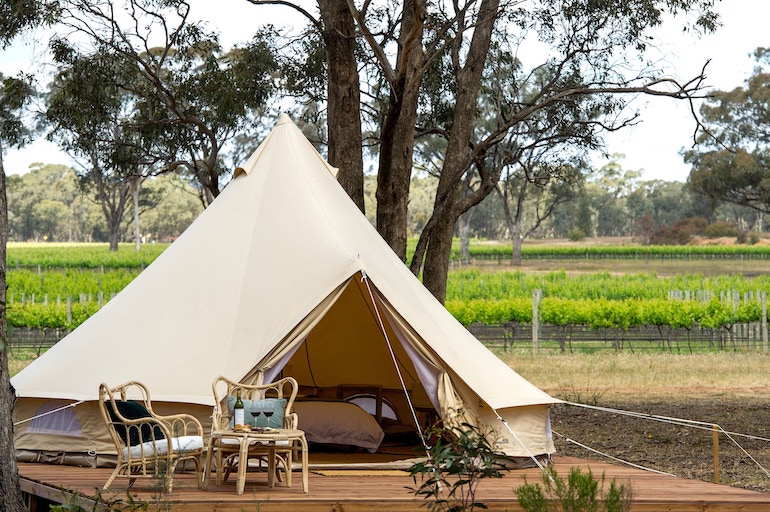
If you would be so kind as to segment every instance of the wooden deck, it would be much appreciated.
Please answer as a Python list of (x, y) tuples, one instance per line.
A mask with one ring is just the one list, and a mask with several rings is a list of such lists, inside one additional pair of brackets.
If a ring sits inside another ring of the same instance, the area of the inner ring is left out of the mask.
[[(310, 512), (361, 512), (365, 511), (406, 512), (427, 510), (423, 499), (415, 497), (407, 488), (415, 485), (408, 473), (389, 469), (371, 469), (364, 471), (349, 469), (311, 469), (308, 494), (303, 493), (297, 472), (291, 488), (282, 487), (268, 488), (264, 473), (248, 473), (245, 494), (236, 496), (234, 477), (220, 487), (212, 484), (207, 491), (198, 490), (194, 474), (180, 474), (176, 476), (172, 495), (161, 497), (157, 509), (191, 512), (215, 511), (224, 512), (258, 511), (263, 512), (293, 511)], [(665, 476), (626, 467), (566, 457), (554, 457), (557, 474), (566, 475), (572, 467), (581, 467), (586, 472), (589, 468), (597, 477), (604, 473), (607, 482), (614, 479), (619, 483), (630, 484), (633, 494), (632, 512), (684, 511), (715, 512), (730, 511), (757, 512), (770, 510), (770, 495), (727, 486)], [(110, 469), (95, 469), (43, 464), (19, 463), (22, 491), (30, 495), (30, 511), (47, 510), (44, 500), (60, 503), (72, 500), (65, 495), (74, 492), (93, 498), (110, 475)], [(514, 490), (526, 480), (531, 483), (541, 482), (541, 472), (537, 469), (510, 471), (503, 478), (482, 482), (477, 497), (493, 511), (520, 511)], [(139, 479), (129, 493), (138, 500), (155, 503), (152, 481)], [(106, 499), (127, 497), (127, 481), (119, 478), (110, 490), (102, 496)], [(91, 510), (92, 503), (87, 503), (86, 509)]]

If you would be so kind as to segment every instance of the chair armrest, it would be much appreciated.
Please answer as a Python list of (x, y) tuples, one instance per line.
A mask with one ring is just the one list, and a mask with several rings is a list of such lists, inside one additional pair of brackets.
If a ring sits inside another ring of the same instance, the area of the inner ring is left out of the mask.
[(284, 416), (284, 428), (296, 430), (298, 423), (298, 415), (293, 412)]
[(153, 412), (153, 417), (166, 424), (168, 430), (173, 437), (177, 437), (191, 435), (196, 435), (203, 436), (203, 429), (201, 423), (195, 416), (184, 413), (162, 416), (158, 415)]

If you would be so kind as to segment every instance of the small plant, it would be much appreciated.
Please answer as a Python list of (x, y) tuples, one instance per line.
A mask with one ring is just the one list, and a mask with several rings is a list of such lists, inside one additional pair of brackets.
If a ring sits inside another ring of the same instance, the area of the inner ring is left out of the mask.
[(543, 486), (526, 482), (516, 490), (519, 505), (527, 512), (627, 512), (631, 509), (632, 497), (631, 488), (624, 485), (617, 485), (614, 479), (611, 483), (608, 490), (604, 494), (605, 478), (603, 473), (600, 480), (595, 479), (591, 471), (583, 473), (580, 468), (571, 468), (566, 480), (559, 477), (554, 469), (550, 468), (543, 476)]
[(466, 423), (456, 427), (434, 427), (427, 432), (430, 445), (427, 460), (411, 466), (410, 473), (417, 484), (417, 474), (422, 477), (422, 482), (418, 488), (410, 488), (416, 495), (432, 501), (428, 503), (429, 510), (452, 512), (472, 511), (476, 508), (487, 509), (484, 504), (476, 500), (476, 491), (481, 480), (485, 478), (502, 478), (503, 462), (509, 459), (505, 454), (496, 452), (493, 444), (479, 427)]
[(96, 494), (92, 499), (76, 491), (64, 493), (65, 498), (64, 503), (49, 506), (50, 512), (94, 512), (98, 511), (119, 512), (127, 512), (146, 511), (150, 510), (147, 502), (142, 501), (131, 495), (130, 489), (126, 490), (126, 499), (116, 498), (108, 499), (103, 496), (101, 490), (97, 490)]
[(598, 387), (589, 387), (587, 386), (583, 389), (578, 388), (573, 384), (570, 389), (562, 391), (560, 394), (562, 399), (568, 402), (580, 403), (594, 406), (598, 405), (606, 390), (603, 390)]

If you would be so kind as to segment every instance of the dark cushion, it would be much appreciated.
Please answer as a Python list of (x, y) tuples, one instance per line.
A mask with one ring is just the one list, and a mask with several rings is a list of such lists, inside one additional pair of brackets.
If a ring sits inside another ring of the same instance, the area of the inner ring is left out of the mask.
[[(116, 431), (123, 442), (130, 446), (134, 446), (153, 440), (153, 434), (155, 440), (165, 439), (163, 431), (157, 424), (153, 426), (149, 423), (144, 423), (136, 427), (129, 428), (119, 424), (115, 426)], [(116, 402), (117, 409), (124, 418), (133, 420), (152, 417), (148, 410), (139, 402), (132, 400)], [(120, 423), (120, 420), (115, 413), (110, 402), (105, 402), (110, 417), (113, 422)]]
[[(270, 398), (261, 400), (243, 400), (244, 406), (244, 419), (245, 423), (253, 427), (283, 428), (283, 422), (287, 400), (282, 398)], [(274, 415), (268, 419), (264, 414), (260, 414), (257, 418), (251, 415), (252, 405), (260, 403), (272, 405)], [(237, 398), (228, 395), (228, 404), (232, 418), (234, 404)], [(231, 419), (231, 428), (234, 422)]]

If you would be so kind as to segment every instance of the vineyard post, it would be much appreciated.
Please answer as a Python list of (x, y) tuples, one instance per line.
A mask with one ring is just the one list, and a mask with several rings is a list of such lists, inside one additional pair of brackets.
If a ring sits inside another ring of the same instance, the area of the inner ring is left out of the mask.
[(718, 484), (720, 480), (719, 471), (719, 432), (720, 428), (718, 425), (714, 424), (712, 428), (713, 468), (713, 482)]
[(533, 292), (533, 303), (532, 326), (532, 335), (533, 353), (537, 354), (539, 347), (539, 331), (540, 327), (539, 316), (539, 303), (543, 292), (539, 289), (535, 289)]
[(763, 290), (761, 299), (762, 305), (762, 316), (761, 325), (762, 335), (763, 351), (766, 355), (768, 352), (768, 335), (767, 312), (767, 301), (766, 292)]

